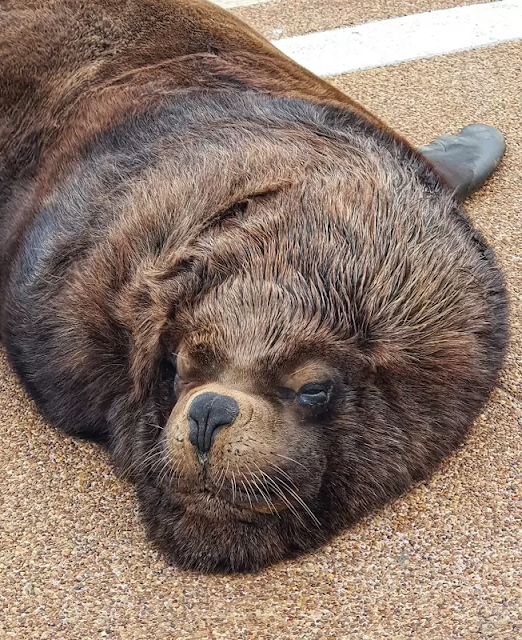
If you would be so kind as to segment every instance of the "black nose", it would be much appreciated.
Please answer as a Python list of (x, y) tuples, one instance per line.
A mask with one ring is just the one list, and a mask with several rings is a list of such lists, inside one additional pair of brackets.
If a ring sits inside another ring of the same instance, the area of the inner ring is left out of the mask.
[(189, 441), (202, 453), (208, 453), (219, 428), (234, 422), (240, 412), (239, 405), (233, 398), (210, 392), (204, 392), (196, 397), (191, 403), (188, 416), (189, 418)]

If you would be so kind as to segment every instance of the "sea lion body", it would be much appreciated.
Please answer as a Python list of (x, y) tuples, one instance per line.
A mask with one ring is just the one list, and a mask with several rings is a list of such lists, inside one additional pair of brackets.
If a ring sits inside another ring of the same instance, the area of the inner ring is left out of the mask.
[(135, 483), (150, 537), (179, 565), (206, 570), (249, 570), (310, 549), (425, 477), (462, 440), (493, 388), (507, 342), (507, 304), (503, 281), (490, 248), (461, 211), (455, 197), (420, 154), (347, 96), (293, 63), (240, 21), (203, 0), (14, 1), (0, 8), (0, 313), (2, 335), (12, 366), (50, 424), (68, 433), (105, 440), (117, 468)]

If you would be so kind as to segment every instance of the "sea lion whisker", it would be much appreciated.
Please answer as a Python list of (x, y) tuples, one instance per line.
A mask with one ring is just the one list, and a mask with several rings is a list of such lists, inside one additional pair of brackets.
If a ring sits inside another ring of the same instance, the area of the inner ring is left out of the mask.
[(291, 476), (280, 467), (277, 465), (272, 464), (274, 463), (270, 463), (270, 466), (275, 470), (282, 474), (293, 486), (295, 489), (299, 489), (298, 488)]
[(249, 469), (249, 472), (251, 476), (251, 480), (254, 484), (258, 492), (264, 499), (271, 512), (273, 511), (279, 515), (278, 511), (275, 506), (268, 490), (266, 494), (258, 483), (258, 481), (263, 485), (266, 490), (267, 488), (266, 486), (258, 476)]
[(262, 474), (267, 478), (268, 478), (278, 486), (283, 485), (290, 494), (302, 507), (305, 511), (312, 519), (316, 524), (317, 526), (322, 527), (322, 523), (318, 519), (307, 504), (304, 501), (288, 484), (279, 478), (277, 483), (275, 483), (272, 477), (268, 474), (260, 469), (259, 469)]
[(289, 500), (283, 491), (275, 481), (267, 474), (261, 471), (266, 477), (267, 482), (272, 486), (274, 490), (281, 498), (284, 503), (287, 507), (290, 512), (292, 513), (305, 529), (309, 530), (306, 524), (298, 511), (295, 507)]
[(220, 486), (218, 492), (219, 493), (222, 491), (230, 465), (230, 461), (228, 459), (226, 470), (223, 471), (223, 478)]
[(164, 427), (156, 423), (152, 422), (153, 423), (146, 422), (145, 424), (148, 426), (155, 428), (155, 429), (164, 430)]
[(144, 451), (142, 455), (138, 460), (133, 462), (132, 464), (137, 467), (141, 468), (145, 468), (149, 466), (154, 467), (157, 462), (161, 459), (164, 450), (155, 448), (155, 449), (148, 451)]
[(302, 467), (306, 470), (307, 469), (306, 466), (302, 463), (296, 460), (295, 459), (281, 454), (275, 453), (276, 456), (284, 459), (291, 462), (296, 464)]
[(275, 479), (265, 472), (256, 464), (256, 466), (268, 485), (268, 483), (270, 484), (286, 505), (289, 510), (299, 521), (307, 530), (309, 530), (299, 513), (295, 506), (291, 503), (286, 495)]
[(284, 481), (280, 480), (281, 484), (285, 487), (290, 494), (302, 507), (315, 523), (318, 527), (322, 527), (322, 523), (320, 521), (316, 516), (311, 509), (301, 497), (287, 484)]
[(250, 507), (253, 511), (253, 504), (250, 496), (250, 492), (249, 492), (245, 483), (245, 481), (241, 481), (241, 484), (243, 487), (247, 496), (250, 506)]
[(234, 471), (232, 471), (232, 481), (231, 479), (232, 485), (232, 504), (236, 503), (235, 502), (236, 494), (237, 490), (237, 486), (236, 479)]
[(158, 482), (160, 485), (164, 483), (171, 486), (173, 477), (179, 480), (179, 476), (178, 472), (181, 462), (180, 460), (176, 460), (172, 465), (172, 461), (166, 456), (163, 462), (162, 468), (158, 476)]

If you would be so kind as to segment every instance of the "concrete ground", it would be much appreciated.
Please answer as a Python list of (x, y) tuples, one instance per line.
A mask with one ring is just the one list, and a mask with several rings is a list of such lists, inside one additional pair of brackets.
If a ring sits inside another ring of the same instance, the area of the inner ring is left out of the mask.
[[(475, 121), (496, 125), (505, 133), (508, 151), (497, 175), (465, 207), (496, 249), (511, 294), (511, 350), (500, 383), (464, 446), (444, 464), (437, 474), (405, 497), (332, 541), (329, 547), (299, 560), (280, 564), (257, 575), (220, 577), (184, 573), (166, 565), (145, 539), (136, 511), (132, 488), (115, 478), (102, 451), (96, 446), (65, 437), (48, 428), (24, 395), (0, 353), (0, 638), (68, 640), (105, 638), (138, 639), (211, 638), (242, 639), (429, 639), (486, 638), (512, 640), (522, 637), (522, 530), (521, 526), (522, 418), (522, 127), (520, 114), (522, 42), (460, 53), (337, 77), (331, 80), (418, 145)], [(415, 4), (401, 0), (281, 0), (234, 11), (272, 38), (457, 5), (453, 0), (418, 0)]]

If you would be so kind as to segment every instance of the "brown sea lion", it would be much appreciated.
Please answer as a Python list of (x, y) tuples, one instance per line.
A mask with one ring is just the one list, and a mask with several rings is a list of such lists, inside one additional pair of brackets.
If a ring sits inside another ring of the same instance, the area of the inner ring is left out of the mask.
[(104, 440), (116, 467), (135, 483), (149, 537), (178, 565), (208, 571), (250, 571), (310, 549), (426, 477), (463, 438), (494, 385), (507, 343), (506, 293), (491, 250), (461, 210), (453, 191), (419, 152), (341, 92), (293, 63), (243, 23), (204, 0), (4, 0), (0, 6), (0, 265), (1, 332), (12, 365), (48, 422), (65, 433)]

